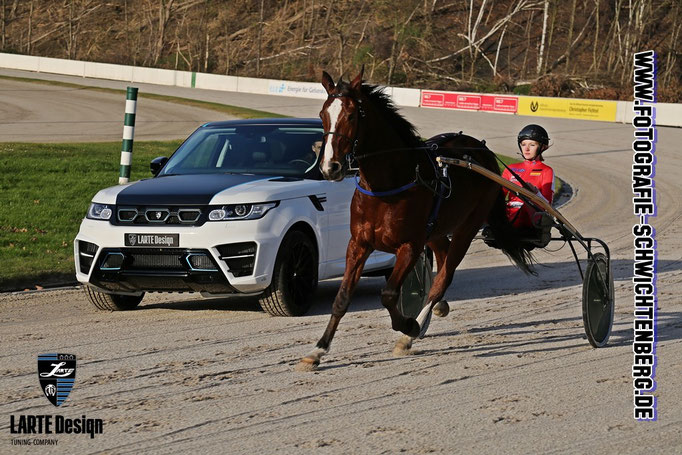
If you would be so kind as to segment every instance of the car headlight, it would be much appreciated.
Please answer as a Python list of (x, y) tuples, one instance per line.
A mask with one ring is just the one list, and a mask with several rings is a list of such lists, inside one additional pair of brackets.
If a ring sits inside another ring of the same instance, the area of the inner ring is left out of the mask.
[(269, 203), (247, 204), (236, 204), (226, 205), (219, 208), (215, 208), (210, 211), (208, 217), (209, 221), (242, 220), (249, 220), (262, 218), (267, 212), (278, 205), (278, 202), (267, 202)]
[(113, 213), (114, 206), (105, 204), (91, 203), (87, 213), (87, 218), (91, 219), (102, 220), (109, 220)]

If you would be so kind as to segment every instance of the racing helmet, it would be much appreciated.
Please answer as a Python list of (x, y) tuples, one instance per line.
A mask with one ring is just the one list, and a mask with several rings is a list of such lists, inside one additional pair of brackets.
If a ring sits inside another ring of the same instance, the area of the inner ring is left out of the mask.
[(535, 124), (531, 124), (524, 127), (518, 134), (517, 141), (517, 145), (521, 151), (521, 142), (527, 139), (537, 141), (541, 146), (538, 155), (542, 154), (549, 146), (549, 141), (550, 139), (546, 130), (542, 127)]

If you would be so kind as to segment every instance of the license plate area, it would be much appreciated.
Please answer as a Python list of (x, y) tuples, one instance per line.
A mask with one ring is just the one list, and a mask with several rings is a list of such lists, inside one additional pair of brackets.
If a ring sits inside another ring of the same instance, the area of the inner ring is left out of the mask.
[(126, 233), (124, 236), (124, 245), (128, 247), (180, 247), (179, 234), (168, 234), (156, 233), (152, 234), (146, 233)]

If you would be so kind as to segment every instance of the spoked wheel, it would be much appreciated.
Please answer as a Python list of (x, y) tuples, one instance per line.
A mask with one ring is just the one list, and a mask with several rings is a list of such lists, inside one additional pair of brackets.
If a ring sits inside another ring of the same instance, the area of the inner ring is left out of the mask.
[(613, 278), (606, 255), (596, 252), (588, 262), (583, 284), (583, 303), (582, 307), (584, 327), (588, 340), (592, 346), (598, 348), (606, 345), (612, 329), (615, 305)]

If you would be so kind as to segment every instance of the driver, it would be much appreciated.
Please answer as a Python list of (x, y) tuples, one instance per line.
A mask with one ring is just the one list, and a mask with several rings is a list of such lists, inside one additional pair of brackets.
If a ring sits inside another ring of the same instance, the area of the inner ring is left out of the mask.
[(312, 163), (316, 163), (320, 153), (322, 147), (322, 143), (321, 139), (316, 141), (311, 144), (311, 148), (312, 154), (308, 154), (308, 161)]
[[(554, 173), (552, 168), (544, 163), (543, 152), (549, 148), (549, 137), (546, 130), (539, 125), (531, 124), (524, 127), (518, 134), (517, 142), (521, 155), (525, 158), (523, 162), (512, 164), (507, 166), (524, 181), (528, 184), (531, 190), (551, 204), (554, 196)], [(515, 228), (534, 232), (536, 228), (542, 227), (542, 213), (527, 204), (519, 197), (505, 188), (502, 188), (507, 198), (507, 217)], [(506, 168), (502, 176), (508, 180), (522, 186), (515, 176)]]

